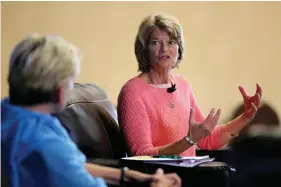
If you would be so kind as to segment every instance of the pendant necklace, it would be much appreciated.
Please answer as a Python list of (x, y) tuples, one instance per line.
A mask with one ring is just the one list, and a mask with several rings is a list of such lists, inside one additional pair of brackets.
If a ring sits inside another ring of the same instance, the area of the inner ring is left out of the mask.
[[(169, 102), (169, 107), (173, 109), (174, 107), (175, 109), (175, 106), (173, 102), (172, 103), (170, 99), (168, 99), (165, 95), (165, 97)], [(156, 87), (160, 89), (160, 88), (154, 81), (150, 75), (149, 76), (149, 77), (152, 82)], [(170, 77), (169, 80), (171, 83)]]

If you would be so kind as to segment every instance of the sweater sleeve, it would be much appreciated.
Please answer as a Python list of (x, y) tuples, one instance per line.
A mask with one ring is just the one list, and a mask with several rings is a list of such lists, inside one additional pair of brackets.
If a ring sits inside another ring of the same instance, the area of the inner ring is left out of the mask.
[[(224, 146), (222, 139), (221, 140), (222, 125), (217, 125), (213, 131), (212, 131), (211, 135), (204, 138), (197, 143), (197, 144), (199, 148), (205, 150), (214, 150)], [(190, 103), (195, 112), (195, 121), (199, 123), (203, 122), (204, 121), (206, 117), (204, 115), (197, 102), (192, 89), (189, 85), (189, 89)]]
[(130, 152), (132, 156), (139, 155), (158, 155), (159, 149), (161, 147), (154, 147), (152, 143), (151, 130), (151, 125), (148, 114), (143, 101), (139, 95), (137, 91), (130, 87), (123, 87), (119, 95), (117, 108), (118, 112), (118, 119), (120, 126), (120, 128), (127, 142)]

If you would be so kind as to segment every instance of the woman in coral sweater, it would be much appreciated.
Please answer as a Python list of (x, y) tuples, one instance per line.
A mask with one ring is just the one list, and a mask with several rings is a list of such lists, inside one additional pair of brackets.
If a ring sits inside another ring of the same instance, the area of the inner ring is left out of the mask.
[(120, 126), (128, 145), (129, 149), (131, 155), (170, 155), (195, 156), (195, 145), (202, 149), (217, 149), (223, 146), (235, 136), (237, 136), (240, 130), (248, 124), (254, 117), (260, 104), (262, 89), (258, 83), (255, 96), (248, 96), (245, 90), (241, 85), (239, 88), (244, 100), (244, 105), (245, 109), (243, 114), (226, 124), (221, 125), (217, 125), (220, 117), (220, 109), (212, 109), (207, 117), (204, 116), (197, 103), (191, 87), (183, 77), (170, 73), (173, 68), (178, 67), (184, 55), (183, 34), (181, 26), (175, 18), (165, 15), (160, 14), (147, 17), (141, 22), (135, 42), (135, 53), (141, 74), (131, 79), (122, 87), (118, 100), (118, 118)]

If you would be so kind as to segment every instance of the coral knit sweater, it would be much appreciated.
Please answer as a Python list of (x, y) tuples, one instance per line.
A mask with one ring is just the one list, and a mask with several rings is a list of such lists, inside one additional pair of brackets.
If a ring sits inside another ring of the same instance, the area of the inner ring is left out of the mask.
[[(182, 139), (189, 131), (189, 123), (190, 108), (192, 107), (195, 112), (195, 120), (198, 122), (204, 121), (205, 117), (196, 102), (194, 95), (190, 86), (182, 76), (172, 75), (173, 82), (176, 83), (177, 91), (170, 93), (167, 92), (167, 88), (161, 88), (150, 85), (138, 77), (130, 79), (122, 88), (118, 98), (118, 118), (121, 130), (123, 133), (127, 142), (131, 155), (158, 155), (160, 147)], [(202, 149), (217, 149), (223, 146), (220, 134), (222, 130), (222, 125), (217, 125), (211, 134), (211, 135), (199, 141), (197, 145)], [(181, 156), (196, 156), (195, 146), (192, 146), (181, 154)], [(169, 106), (170, 102), (174, 103), (174, 109)]]

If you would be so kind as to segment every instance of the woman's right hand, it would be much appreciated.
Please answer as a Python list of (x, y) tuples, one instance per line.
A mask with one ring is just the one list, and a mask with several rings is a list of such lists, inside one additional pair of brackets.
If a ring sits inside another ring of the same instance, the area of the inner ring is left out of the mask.
[(187, 136), (194, 142), (196, 143), (200, 141), (202, 139), (210, 135), (215, 127), (218, 123), (220, 116), (221, 111), (219, 108), (215, 114), (215, 110), (213, 107), (209, 114), (203, 122), (199, 123), (197, 123), (194, 119), (194, 109), (191, 108), (190, 110), (189, 127), (189, 131)]

